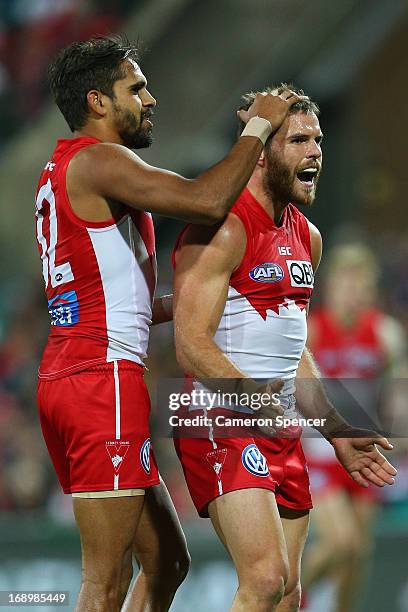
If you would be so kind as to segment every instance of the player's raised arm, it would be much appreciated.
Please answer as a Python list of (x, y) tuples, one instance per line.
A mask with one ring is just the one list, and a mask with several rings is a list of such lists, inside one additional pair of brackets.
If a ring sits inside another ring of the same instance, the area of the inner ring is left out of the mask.
[(104, 142), (87, 147), (78, 153), (71, 162), (67, 174), (69, 182), (91, 196), (95, 194), (104, 198), (111, 199), (133, 207), (192, 222), (209, 223), (216, 223), (224, 218), (249, 179), (267, 138), (280, 127), (291, 106), (301, 98), (288, 90), (279, 95), (269, 94), (258, 94), (253, 104), (248, 111), (240, 111), (240, 117), (247, 125), (238, 141), (224, 159), (195, 179), (187, 179), (175, 173), (149, 165), (141, 160), (134, 152), (122, 145), (109, 142)]

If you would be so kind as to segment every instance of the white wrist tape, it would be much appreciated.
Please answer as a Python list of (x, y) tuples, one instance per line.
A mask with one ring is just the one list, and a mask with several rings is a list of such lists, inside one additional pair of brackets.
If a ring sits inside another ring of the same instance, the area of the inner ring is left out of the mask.
[(272, 132), (272, 127), (270, 122), (266, 119), (255, 116), (250, 119), (246, 125), (240, 136), (253, 136), (259, 138), (265, 146), (266, 141)]

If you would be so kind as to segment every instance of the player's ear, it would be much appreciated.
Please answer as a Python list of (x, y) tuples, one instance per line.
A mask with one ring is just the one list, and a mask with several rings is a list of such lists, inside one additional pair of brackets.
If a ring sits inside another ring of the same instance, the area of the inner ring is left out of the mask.
[(97, 90), (90, 90), (87, 95), (87, 100), (90, 110), (97, 114), (97, 115), (101, 117), (105, 116), (107, 111), (106, 102), (106, 96)]

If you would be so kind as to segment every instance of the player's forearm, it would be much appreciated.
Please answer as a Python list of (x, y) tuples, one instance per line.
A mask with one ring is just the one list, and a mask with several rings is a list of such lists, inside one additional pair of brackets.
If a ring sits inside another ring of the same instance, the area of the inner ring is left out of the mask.
[[(186, 342), (181, 341), (176, 329), (176, 343), (177, 359), (184, 371), (202, 382), (207, 388), (217, 392), (229, 394), (233, 393), (243, 396), (252, 397), (255, 393), (258, 397), (261, 392), (265, 401), (266, 394), (270, 395), (271, 404), (274, 408), (274, 413), (279, 413), (276, 402), (276, 397), (282, 388), (283, 382), (278, 380), (276, 388), (271, 388), (263, 382), (256, 381), (241, 370), (222, 352), (209, 333), (201, 336), (190, 337)], [(268, 404), (264, 402), (263, 407), (267, 408)]]
[(350, 425), (342, 418), (328, 398), (317, 367), (309, 350), (305, 347), (298, 367), (296, 381), (296, 405), (305, 417), (322, 420), (322, 426), (316, 428), (326, 439), (330, 440), (334, 435), (349, 429)]
[(207, 222), (213, 223), (224, 219), (249, 180), (262, 151), (263, 145), (257, 137), (241, 137), (224, 159), (192, 181), (193, 199), (196, 212), (201, 215), (208, 213)]
[(180, 333), (176, 329), (176, 352), (178, 362), (185, 372), (197, 378), (246, 378), (245, 374), (231, 362), (209, 335), (205, 334), (193, 336), (187, 332)]
[(173, 294), (167, 295), (154, 298), (152, 310), (152, 325), (163, 323), (173, 320)]

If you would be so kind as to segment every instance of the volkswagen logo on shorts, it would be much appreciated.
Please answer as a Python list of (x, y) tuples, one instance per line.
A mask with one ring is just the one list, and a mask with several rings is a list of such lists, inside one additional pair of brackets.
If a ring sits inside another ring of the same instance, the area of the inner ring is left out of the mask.
[(250, 444), (243, 450), (242, 455), (242, 462), (245, 468), (252, 474), (256, 476), (266, 477), (270, 475), (269, 469), (265, 458), (258, 448), (255, 444)]
[(146, 439), (141, 448), (140, 453), (140, 461), (142, 466), (146, 473), (150, 474), (150, 452), (151, 442), (149, 437), (148, 439)]
[(276, 263), (267, 262), (259, 265), (253, 268), (249, 273), (251, 279), (257, 282), (262, 282), (273, 283), (281, 281), (284, 277), (284, 272), (281, 266)]

